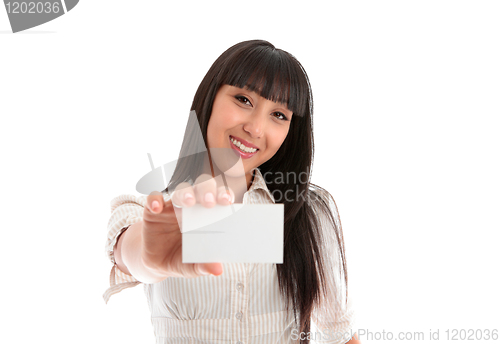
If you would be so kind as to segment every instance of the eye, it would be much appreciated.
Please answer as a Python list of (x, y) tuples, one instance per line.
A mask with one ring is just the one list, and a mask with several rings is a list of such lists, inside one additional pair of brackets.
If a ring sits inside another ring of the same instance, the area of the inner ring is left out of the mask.
[(282, 113), (280, 112), (275, 112), (273, 113), (274, 117), (275, 117), (281, 120), (288, 121), (290, 120)]
[(245, 104), (246, 105), (250, 105), (250, 106), (252, 105), (250, 101), (245, 97), (243, 96), (238, 96), (240, 95), (234, 97), (240, 102)]

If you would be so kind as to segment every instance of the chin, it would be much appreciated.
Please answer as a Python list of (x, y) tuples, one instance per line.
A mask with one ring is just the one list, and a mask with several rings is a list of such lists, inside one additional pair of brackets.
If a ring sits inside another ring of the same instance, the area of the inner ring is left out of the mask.
[(230, 168), (225, 171), (224, 174), (227, 176), (235, 178), (238, 177), (245, 177), (247, 173), (245, 170), (243, 163), (241, 159), (239, 159), (239, 161)]

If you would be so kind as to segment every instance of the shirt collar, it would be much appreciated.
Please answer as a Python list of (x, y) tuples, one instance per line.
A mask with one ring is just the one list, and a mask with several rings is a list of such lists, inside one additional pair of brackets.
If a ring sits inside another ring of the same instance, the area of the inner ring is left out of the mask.
[(265, 180), (260, 171), (258, 167), (253, 170), (254, 172), (254, 176), (253, 181), (248, 191), (249, 192), (253, 192), (254, 190), (261, 189), (267, 194), (274, 204), (275, 203), (276, 203), (274, 198), (272, 194), (269, 190), (265, 181)]

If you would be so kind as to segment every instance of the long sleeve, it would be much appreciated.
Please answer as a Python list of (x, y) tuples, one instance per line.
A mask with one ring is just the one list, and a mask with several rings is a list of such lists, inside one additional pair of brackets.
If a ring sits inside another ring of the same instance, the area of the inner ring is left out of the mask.
[[(110, 204), (111, 208), (111, 216), (108, 223), (107, 230), (107, 238), (105, 246), (106, 255), (112, 264), (110, 276), (110, 286), (103, 295), (106, 304), (110, 297), (124, 289), (132, 287), (142, 283), (132, 276), (123, 272), (117, 267), (114, 256), (114, 247), (119, 236), (131, 225), (142, 220), (145, 205), (146, 205), (147, 196), (121, 195), (111, 200)], [(168, 195), (164, 194), (164, 200), (168, 200)]]
[[(335, 224), (338, 230), (338, 237), (332, 225), (328, 220), (327, 215), (317, 210), (316, 211), (321, 227), (322, 238), (321, 242), (323, 253), (325, 268), (325, 279), (327, 287), (322, 293), (323, 298), (321, 304), (313, 312), (311, 318), (313, 324), (317, 327), (318, 335), (315, 341), (323, 343), (339, 344), (348, 342), (351, 338), (355, 321), (351, 298), (346, 296), (346, 284), (342, 267), (342, 258), (338, 238), (342, 238), (342, 229), (337, 207), (333, 199), (324, 193), (322, 199), (328, 200)], [(343, 239), (339, 242), (343, 243)]]

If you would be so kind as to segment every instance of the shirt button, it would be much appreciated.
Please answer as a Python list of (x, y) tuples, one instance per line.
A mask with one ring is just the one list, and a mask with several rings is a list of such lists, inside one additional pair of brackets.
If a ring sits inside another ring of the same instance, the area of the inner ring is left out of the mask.
[(240, 320), (242, 318), (242, 314), (243, 313), (239, 312), (236, 314), (236, 318)]
[(240, 293), (243, 288), (243, 284), (241, 283), (237, 283), (236, 287), (239, 292), (240, 290)]

